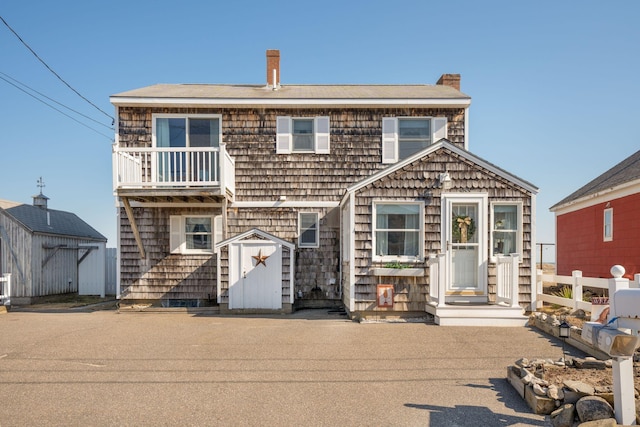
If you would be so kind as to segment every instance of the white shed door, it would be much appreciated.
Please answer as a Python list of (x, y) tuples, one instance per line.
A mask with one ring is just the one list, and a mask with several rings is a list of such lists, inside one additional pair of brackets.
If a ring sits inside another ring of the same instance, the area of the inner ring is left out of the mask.
[(80, 249), (78, 252), (79, 259), (78, 272), (78, 295), (96, 295), (105, 296), (105, 272), (106, 250), (104, 243), (95, 244), (79, 244), (80, 248), (86, 245), (87, 249)]
[(229, 309), (282, 309), (282, 248), (278, 244), (271, 242), (257, 243), (239, 242), (230, 244), (229, 253), (230, 275), (229, 302)]

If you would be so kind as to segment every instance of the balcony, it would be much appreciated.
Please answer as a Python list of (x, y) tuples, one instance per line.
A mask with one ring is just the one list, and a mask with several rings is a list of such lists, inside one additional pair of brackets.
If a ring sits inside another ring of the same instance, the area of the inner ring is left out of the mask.
[(115, 195), (142, 202), (170, 202), (174, 201), (195, 202), (199, 201), (208, 202), (218, 200), (223, 197), (233, 201), (235, 194), (235, 164), (223, 145), (219, 147), (157, 147), (153, 148), (133, 147), (120, 147), (113, 145), (113, 165), (114, 191)]

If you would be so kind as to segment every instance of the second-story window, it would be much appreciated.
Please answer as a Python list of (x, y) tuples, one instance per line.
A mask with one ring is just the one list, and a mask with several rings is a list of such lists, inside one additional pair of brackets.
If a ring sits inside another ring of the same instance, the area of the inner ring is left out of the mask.
[(398, 118), (398, 151), (399, 159), (404, 159), (422, 150), (431, 144), (431, 119)]
[(328, 154), (330, 151), (330, 124), (329, 117), (324, 116), (312, 117), (298, 117), (278, 116), (276, 120), (276, 154), (305, 153)]
[(293, 129), (293, 143), (292, 147), (293, 151), (314, 151), (314, 119), (292, 119)]
[(443, 138), (447, 137), (447, 117), (383, 117), (382, 122), (382, 163), (395, 163), (411, 156)]
[(220, 139), (220, 129), (219, 118), (207, 117), (174, 117), (157, 115), (155, 121), (155, 139), (156, 147), (218, 147)]
[(179, 183), (202, 182), (214, 181), (218, 179), (217, 154), (213, 152), (220, 147), (221, 137), (220, 115), (191, 115), (153, 114), (153, 146), (158, 149), (154, 161), (156, 179), (161, 182)]

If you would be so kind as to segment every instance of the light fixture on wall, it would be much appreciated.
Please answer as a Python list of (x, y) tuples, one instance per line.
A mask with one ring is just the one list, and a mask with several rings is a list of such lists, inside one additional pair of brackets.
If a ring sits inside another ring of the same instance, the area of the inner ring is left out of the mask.
[(447, 190), (451, 188), (452, 182), (451, 178), (448, 172), (444, 172), (439, 175), (438, 182), (438, 186), (444, 190)]
[(564, 319), (559, 325), (559, 336), (563, 341), (563, 345), (562, 349), (563, 355), (563, 360), (562, 360), (566, 368), (566, 360), (565, 353), (566, 355), (565, 349), (566, 339), (570, 337), (570, 326)]

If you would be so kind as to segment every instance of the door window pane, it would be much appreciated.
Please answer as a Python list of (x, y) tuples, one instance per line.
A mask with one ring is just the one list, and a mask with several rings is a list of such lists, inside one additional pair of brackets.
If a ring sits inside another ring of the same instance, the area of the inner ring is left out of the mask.
[(452, 207), (453, 214), (451, 228), (452, 233), (451, 240), (453, 244), (459, 244), (478, 243), (478, 237), (476, 232), (477, 222), (477, 204), (454, 204)]
[(186, 147), (186, 119), (182, 118), (158, 118), (156, 124), (156, 131), (157, 147)]
[(219, 147), (219, 123), (217, 119), (189, 119), (189, 143), (191, 147)]

